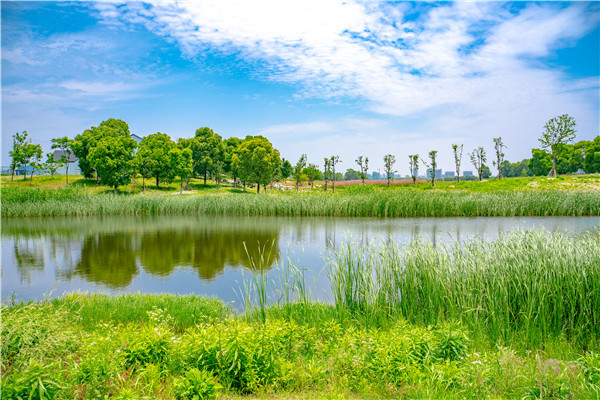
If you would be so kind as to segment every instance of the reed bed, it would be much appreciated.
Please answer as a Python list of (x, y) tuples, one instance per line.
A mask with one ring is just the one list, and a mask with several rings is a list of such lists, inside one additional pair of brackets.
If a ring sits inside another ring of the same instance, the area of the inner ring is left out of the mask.
[(462, 246), (457, 243), (435, 247), (430, 243), (417, 242), (406, 246), (393, 245), (365, 246), (350, 243), (329, 255), (329, 270), (336, 306), (341, 314), (348, 311), (367, 324), (400, 316), (412, 323), (428, 326), (448, 321), (457, 321), (469, 327), (475, 336), (494, 344), (523, 343), (528, 348), (543, 348), (545, 340), (561, 338), (583, 348), (598, 348), (600, 333), (600, 231), (575, 236), (541, 231), (518, 231), (503, 236), (492, 242), (474, 240)]
[(1, 215), (5, 217), (46, 216), (125, 215), (223, 214), (228, 215), (338, 216), (353, 217), (440, 217), (483, 216), (591, 216), (600, 215), (600, 196), (593, 192), (522, 192), (510, 191), (485, 193), (396, 190), (390, 191), (323, 193), (316, 192), (300, 194), (281, 193), (266, 195), (240, 194), (166, 195), (130, 195), (90, 194), (83, 191), (49, 191), (11, 187), (3, 189)]

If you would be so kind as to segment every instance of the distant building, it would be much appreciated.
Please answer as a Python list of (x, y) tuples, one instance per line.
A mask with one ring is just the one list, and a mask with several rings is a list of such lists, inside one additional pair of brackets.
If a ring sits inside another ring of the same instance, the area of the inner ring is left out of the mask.
[[(56, 161), (60, 161), (63, 156), (65, 156), (65, 151), (61, 150), (56, 150), (52, 153), (54, 154), (54, 158)], [(70, 156), (69, 154), (69, 158), (68, 162), (70, 163), (73, 163), (78, 162), (78, 158), (71, 152)]]
[(139, 144), (141, 142), (142, 138), (137, 135), (133, 134), (130, 134), (130, 137), (135, 140)]
[(447, 171), (444, 173), (444, 177), (447, 178), (454, 178), (455, 176), (455, 172), (451, 171)]
[(474, 176), (473, 171), (463, 171), (463, 176), (465, 177), (470, 176)]
[[(441, 179), (442, 177), (442, 169), (436, 169), (435, 172), (435, 178), (437, 179)], [(427, 169), (426, 172), (426, 177), (427, 179), (431, 179), (432, 171), (431, 169)]]
[(413, 176), (419, 176), (418, 173), (418, 168), (414, 168), (413, 171)]

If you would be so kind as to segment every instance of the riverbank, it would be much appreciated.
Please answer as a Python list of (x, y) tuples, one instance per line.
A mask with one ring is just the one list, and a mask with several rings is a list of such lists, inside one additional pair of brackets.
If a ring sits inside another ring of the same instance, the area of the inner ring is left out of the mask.
[(218, 300), (194, 296), (71, 294), (56, 299), (25, 304), (2, 304), (2, 391), (9, 398), (36, 396), (43, 387), (58, 399), (106, 397), (121, 398), (192, 398), (195, 393), (210, 398), (318, 398), (442, 398), (446, 399), (481, 398), (597, 398), (600, 394), (600, 268), (600, 232), (572, 235), (532, 231), (512, 233), (492, 242), (477, 240), (465, 245), (432, 246), (426, 243), (386, 247), (350, 244), (330, 254), (328, 270), (334, 294), (333, 304), (313, 303), (300, 268), (283, 269), (275, 294), (265, 292), (267, 281), (260, 255), (252, 260), (255, 271), (244, 286), (245, 313), (237, 313)]
[(0, 214), (4, 217), (39, 216), (128, 215), (214, 214), (233, 215), (343, 216), (352, 217), (449, 217), (500, 216), (593, 216), (600, 215), (600, 192), (595, 185), (600, 184), (600, 179), (592, 176), (581, 182), (576, 182), (577, 177), (561, 180), (518, 178), (511, 182), (509, 178), (500, 181), (448, 183), (439, 184), (437, 190), (420, 183), (416, 186), (404, 185), (391, 188), (373, 185), (340, 187), (335, 193), (316, 190), (300, 193), (271, 190), (268, 194), (234, 193), (232, 189), (208, 189), (203, 192), (180, 195), (167, 195), (163, 193), (129, 194), (125, 193), (117, 195), (94, 191), (84, 186), (73, 185), (66, 188), (56, 188), (3, 185), (2, 190), (2, 209)]

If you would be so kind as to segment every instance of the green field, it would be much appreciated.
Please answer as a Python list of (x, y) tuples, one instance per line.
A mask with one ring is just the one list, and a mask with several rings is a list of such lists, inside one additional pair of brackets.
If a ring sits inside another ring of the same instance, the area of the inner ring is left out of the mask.
[[(204, 398), (427, 399), (594, 399), (600, 397), (600, 294), (600, 231), (575, 236), (559, 233), (524, 231), (504, 236), (493, 242), (474, 241), (462, 247), (455, 244), (435, 248), (425, 243), (404, 246), (378, 247), (353, 244), (330, 253), (327, 259), (335, 299), (332, 304), (315, 303), (308, 292), (300, 269), (293, 267), (282, 271), (273, 295), (265, 293), (266, 276), (257, 271), (244, 285), (245, 313), (236, 313), (218, 300), (193, 296), (72, 294), (56, 299), (25, 304), (8, 301), (2, 305), (2, 398), (71, 398), (164, 399)], [(254, 259), (260, 271), (260, 258)]]
[(550, 216), (569, 215), (581, 216), (600, 215), (600, 176), (595, 175), (561, 177), (557, 179), (541, 178), (509, 178), (479, 182), (439, 182), (434, 189), (427, 183), (398, 185), (388, 188), (384, 185), (355, 185), (336, 188), (335, 193), (317, 188), (299, 193), (272, 189), (266, 194), (241, 191), (228, 185), (218, 188), (213, 185), (204, 186), (199, 182), (191, 182), (193, 192), (179, 195), (177, 182), (158, 190), (153, 189), (140, 194), (140, 183), (115, 196), (109, 188), (96, 184), (93, 180), (73, 179), (68, 188), (59, 178), (35, 177), (31, 186), (28, 182), (7, 182), (7, 177), (3, 178), (2, 193), (2, 216), (47, 216), (70, 215), (135, 215), (190, 214), (195, 213), (247, 215), (350, 216), (395, 217), (514, 216)]

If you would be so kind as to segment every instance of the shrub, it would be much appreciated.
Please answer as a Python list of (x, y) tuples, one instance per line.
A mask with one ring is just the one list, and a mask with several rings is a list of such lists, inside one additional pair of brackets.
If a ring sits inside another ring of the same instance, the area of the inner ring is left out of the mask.
[(217, 397), (222, 387), (215, 379), (211, 373), (205, 370), (200, 370), (196, 368), (192, 368), (186, 372), (184, 376), (179, 378), (176, 378), (173, 384), (175, 395), (177, 399), (183, 399), (204, 400), (213, 399)]

